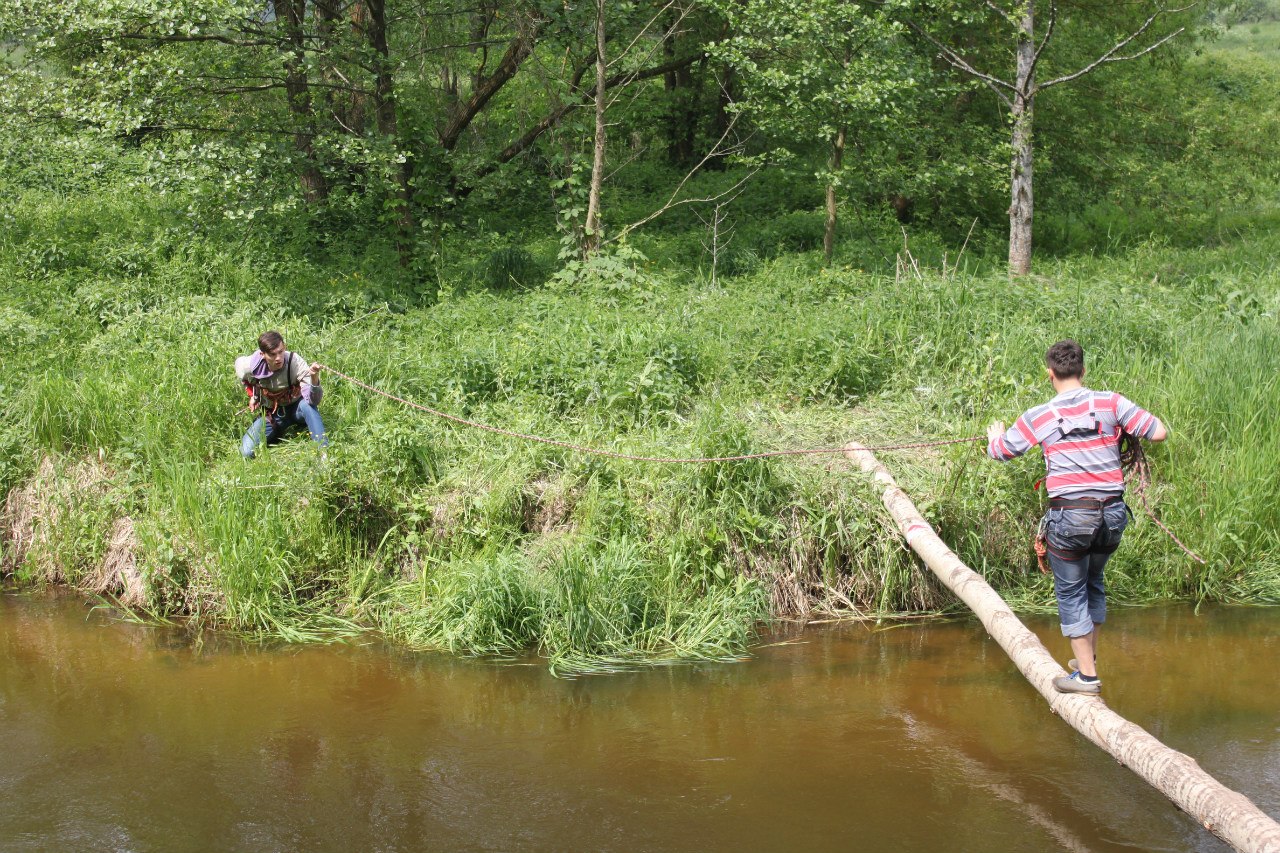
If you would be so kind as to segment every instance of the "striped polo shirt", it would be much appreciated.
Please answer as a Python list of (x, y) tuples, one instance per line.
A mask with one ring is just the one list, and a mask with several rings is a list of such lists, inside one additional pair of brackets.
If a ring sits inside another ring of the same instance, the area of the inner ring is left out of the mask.
[(1050, 496), (1105, 497), (1123, 493), (1124, 487), (1119, 450), (1121, 430), (1142, 438), (1150, 438), (1160, 424), (1157, 418), (1118, 393), (1096, 391), (1084, 387), (1063, 392), (1047, 403), (1030, 409), (1018, 418), (1004, 435), (989, 441), (987, 452), (994, 460), (1007, 461), (1023, 454), (1037, 444), (1043, 448), (1047, 470), (1045, 485)]

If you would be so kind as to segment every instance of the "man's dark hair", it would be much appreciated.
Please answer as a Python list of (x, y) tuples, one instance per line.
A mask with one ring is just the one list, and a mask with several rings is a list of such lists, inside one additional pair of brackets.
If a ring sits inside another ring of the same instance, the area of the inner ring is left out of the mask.
[(1083, 377), (1084, 369), (1084, 353), (1082, 348), (1076, 341), (1067, 339), (1060, 341), (1052, 345), (1046, 352), (1045, 359), (1046, 366), (1050, 368), (1058, 379), (1079, 379)]
[(283, 337), (278, 331), (270, 330), (261, 334), (258, 339), (258, 346), (261, 352), (265, 353), (269, 353), (273, 351), (284, 343)]

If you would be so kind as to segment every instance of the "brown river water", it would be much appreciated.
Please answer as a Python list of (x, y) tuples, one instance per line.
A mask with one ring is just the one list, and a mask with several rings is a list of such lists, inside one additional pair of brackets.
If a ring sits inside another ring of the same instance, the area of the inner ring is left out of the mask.
[[(536, 659), (512, 664), (406, 652), (381, 645), (261, 646), (218, 637), (197, 645), (182, 631), (122, 623), (72, 595), (0, 593), (0, 851), (876, 851), (1223, 850), (1227, 847), (1055, 717), (976, 622), (809, 627), (734, 663), (680, 666), (569, 680), (553, 678)], [(1104, 634), (1101, 667), (1108, 704), (1280, 818), (1280, 609), (1168, 608), (1114, 611)], [(1030, 626), (1064, 659), (1067, 650), (1050, 619), (1033, 619)]]

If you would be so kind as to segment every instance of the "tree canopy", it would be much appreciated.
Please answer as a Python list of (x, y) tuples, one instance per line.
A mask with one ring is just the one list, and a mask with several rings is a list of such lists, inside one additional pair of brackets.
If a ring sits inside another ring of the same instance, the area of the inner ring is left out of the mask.
[[(1107, 7), (1071, 0), (1005, 5), (903, 0), (876, 2), (705, 0), (567, 2), (472, 0), (73, 0), (55, 7), (19, 0), (0, 10), (0, 33), (8, 47), (0, 82), (5, 128), (14, 138), (87, 133), (146, 153), (146, 181), (184, 185), (207, 204), (202, 214), (283, 223), (321, 236), (366, 233), (394, 244), (404, 264), (422, 263), (443, 229), (474, 221), (487, 200), (519, 201), (533, 217), (558, 222), (591, 252), (603, 246), (598, 234), (627, 233), (694, 197), (690, 175), (763, 164), (809, 180), (824, 194), (826, 259), (835, 252), (839, 209), (952, 228), (996, 226), (1012, 191), (1010, 262), (1016, 273), (1030, 270), (1031, 156), (1049, 188), (1049, 218), (1090, 205), (1099, 178), (1145, 185), (1177, 151), (1153, 137), (1190, 140), (1183, 115), (1151, 95), (1176, 89), (1180, 67), (1220, 8), (1173, 8), (1157, 0)], [(645, 166), (655, 171), (648, 189), (674, 192), (652, 211), (607, 201), (611, 181)]]

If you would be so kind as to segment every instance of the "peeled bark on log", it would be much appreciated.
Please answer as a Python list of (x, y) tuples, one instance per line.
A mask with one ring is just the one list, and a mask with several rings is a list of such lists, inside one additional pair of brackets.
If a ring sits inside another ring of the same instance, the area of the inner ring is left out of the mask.
[(1052, 710), (1075, 729), (1141, 777), (1208, 829), (1242, 853), (1280, 853), (1280, 826), (1243, 795), (1228, 788), (1201, 769), (1195, 760), (1166, 746), (1143, 729), (1110, 710), (1099, 696), (1057, 693), (1052, 679), (1066, 674), (1035, 635), (1026, 628), (998, 594), (947, 547), (874, 455), (856, 442), (845, 446), (846, 457), (857, 462), (884, 490), (882, 499), (909, 544), (934, 574), (975, 612), (992, 638), (998, 642), (1025, 677), (1048, 701)]

